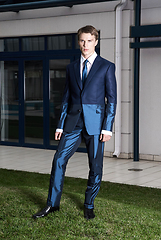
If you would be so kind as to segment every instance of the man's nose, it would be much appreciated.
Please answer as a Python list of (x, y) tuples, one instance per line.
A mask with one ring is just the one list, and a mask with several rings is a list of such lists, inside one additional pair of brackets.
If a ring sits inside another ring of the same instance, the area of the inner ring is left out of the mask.
[(85, 40), (84, 42), (84, 47), (86, 47), (87, 46), (87, 42)]

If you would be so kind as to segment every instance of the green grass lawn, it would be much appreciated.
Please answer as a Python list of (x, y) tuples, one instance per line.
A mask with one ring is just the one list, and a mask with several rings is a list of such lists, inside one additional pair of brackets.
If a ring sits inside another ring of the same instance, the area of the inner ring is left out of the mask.
[(0, 239), (15, 240), (31, 239), (38, 240), (55, 239), (64, 240), (72, 239), (83, 240), (100, 239), (121, 240), (125, 239), (129, 240), (133, 239), (144, 240), (156, 240), (161, 239), (161, 189), (156, 189), (104, 182), (102, 182), (100, 191), (95, 201), (95, 218), (88, 221), (84, 218), (83, 212), (84, 194), (86, 187), (87, 180), (66, 177), (60, 207), (60, 211), (48, 215), (47, 217), (36, 220), (32, 219), (32, 215), (41, 209), (45, 207), (48, 192), (49, 174), (42, 174), (0, 169)]

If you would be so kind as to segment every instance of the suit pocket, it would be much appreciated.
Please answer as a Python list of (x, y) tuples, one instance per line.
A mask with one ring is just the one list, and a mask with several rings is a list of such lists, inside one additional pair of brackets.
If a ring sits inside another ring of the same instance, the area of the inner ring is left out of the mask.
[(96, 113), (98, 114), (102, 114), (104, 111), (104, 107), (102, 106), (97, 106)]
[(101, 113), (101, 110), (97, 110), (96, 108), (96, 113), (99, 114)]

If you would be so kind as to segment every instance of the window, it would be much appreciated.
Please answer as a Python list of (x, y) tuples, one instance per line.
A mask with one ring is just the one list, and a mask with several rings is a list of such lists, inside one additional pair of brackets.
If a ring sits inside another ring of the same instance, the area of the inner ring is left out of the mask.
[(7, 39), (0, 39), (0, 52), (15, 52), (19, 51), (19, 39), (17, 38), (9, 38)]
[(41, 51), (45, 49), (44, 46), (44, 37), (28, 37), (26, 38), (22, 38), (22, 51)]
[(48, 39), (48, 50), (59, 50), (72, 49), (72, 36), (70, 35), (61, 35), (57, 36), (49, 36)]

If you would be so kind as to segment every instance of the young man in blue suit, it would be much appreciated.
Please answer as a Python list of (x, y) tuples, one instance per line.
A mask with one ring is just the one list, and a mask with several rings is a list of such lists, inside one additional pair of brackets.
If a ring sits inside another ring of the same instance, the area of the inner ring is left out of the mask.
[(55, 135), (55, 139), (60, 141), (54, 157), (51, 173), (49, 191), (47, 202), (47, 206), (41, 211), (33, 215), (33, 218), (43, 217), (59, 209), (60, 202), (62, 191), (66, 166), (69, 159), (74, 153), (80, 145), (82, 138), (84, 138), (88, 154), (89, 164), (89, 175), (85, 194), (84, 211), (84, 217), (87, 219), (91, 219), (95, 217), (94, 210), (94, 200), (98, 193), (100, 188), (101, 180), (102, 176), (103, 158), (104, 142), (109, 141), (112, 135), (112, 128), (114, 120), (116, 107), (116, 89), (115, 68), (114, 64), (102, 58), (96, 54), (95, 49), (98, 42), (98, 31), (92, 26), (85, 26), (78, 30), (78, 42), (80, 47), (81, 53), (80, 59), (68, 65), (67, 70), (66, 82), (62, 104), (59, 123)]

